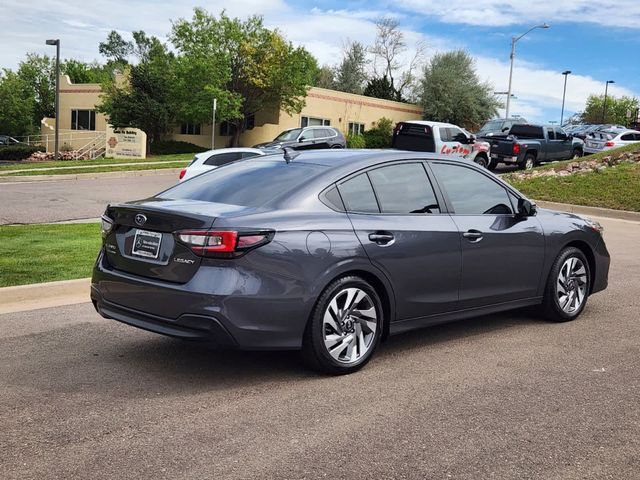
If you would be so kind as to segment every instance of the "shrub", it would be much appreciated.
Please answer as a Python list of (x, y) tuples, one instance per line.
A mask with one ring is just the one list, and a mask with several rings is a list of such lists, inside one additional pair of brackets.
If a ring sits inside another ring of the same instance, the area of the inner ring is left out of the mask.
[(45, 150), (43, 146), (30, 146), (25, 144), (23, 145), (13, 145), (2, 147), (0, 147), (0, 160), (23, 160), (29, 158), (33, 154), (37, 152), (41, 152)]
[(204, 148), (188, 142), (170, 140), (166, 141), (162, 141), (152, 142), (150, 145), (150, 152), (154, 155), (168, 155), (172, 154), (195, 153), (203, 152), (208, 150), (208, 148)]
[(367, 145), (364, 136), (359, 134), (349, 134), (346, 139), (347, 148), (359, 149), (363, 149), (367, 147)]
[(373, 128), (365, 131), (363, 135), (366, 143), (366, 148), (370, 148), (374, 149), (381, 148), (390, 148), (392, 143), (393, 125), (392, 120), (384, 117), (377, 121)]

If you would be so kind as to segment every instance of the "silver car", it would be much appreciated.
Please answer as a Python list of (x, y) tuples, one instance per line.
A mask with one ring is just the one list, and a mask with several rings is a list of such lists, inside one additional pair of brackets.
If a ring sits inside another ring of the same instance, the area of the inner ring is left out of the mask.
[(635, 143), (640, 143), (640, 131), (618, 128), (612, 128), (591, 133), (585, 140), (583, 151), (587, 154), (596, 153), (624, 146)]

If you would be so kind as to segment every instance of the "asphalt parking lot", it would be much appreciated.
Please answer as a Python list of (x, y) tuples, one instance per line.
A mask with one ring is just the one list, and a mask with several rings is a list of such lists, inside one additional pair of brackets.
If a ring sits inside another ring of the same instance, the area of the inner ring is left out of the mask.
[(304, 370), (295, 352), (219, 352), (144, 332), (96, 316), (90, 303), (0, 316), (0, 470), (3, 479), (116, 478), (304, 478), (623, 479), (639, 478), (640, 466), (640, 255), (640, 224), (608, 219), (605, 233), (613, 258), (609, 289), (591, 298), (583, 316), (573, 323), (547, 324), (526, 311), (497, 315), (422, 330), (390, 339), (363, 371), (344, 377), (323, 377)]

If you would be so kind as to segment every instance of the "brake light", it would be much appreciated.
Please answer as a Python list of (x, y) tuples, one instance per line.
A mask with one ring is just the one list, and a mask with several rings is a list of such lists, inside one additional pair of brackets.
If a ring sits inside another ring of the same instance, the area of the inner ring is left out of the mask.
[(186, 174), (186, 169), (182, 169), (179, 174), (179, 179), (182, 180)]
[(250, 250), (269, 243), (273, 237), (274, 232), (270, 231), (249, 232), (227, 231), (228, 230), (195, 231), (189, 230), (176, 232), (176, 236), (179, 241), (189, 247), (196, 255), (206, 257), (233, 258), (241, 256)]
[(402, 123), (397, 123), (394, 128), (394, 132), (398, 132), (402, 130), (403, 127)]
[(517, 155), (520, 154), (521, 150), (521, 148), (520, 144), (516, 143), (514, 143), (513, 146), (513, 151), (512, 149), (513, 155)]
[(607, 141), (604, 145), (606, 147), (613, 147), (615, 146), (615, 142), (611, 141)]

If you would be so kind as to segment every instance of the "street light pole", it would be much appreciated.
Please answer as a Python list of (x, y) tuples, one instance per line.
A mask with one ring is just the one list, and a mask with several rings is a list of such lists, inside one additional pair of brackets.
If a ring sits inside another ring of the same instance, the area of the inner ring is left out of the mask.
[(561, 115), (560, 126), (564, 125), (563, 124), (563, 120), (565, 104), (566, 93), (567, 83), (567, 79), (568, 75), (572, 73), (570, 70), (567, 70), (561, 73), (564, 75), (564, 86), (563, 95), (562, 106)]
[(510, 104), (512, 89), (512, 80), (514, 63), (516, 47), (516, 43), (526, 35), (535, 29), (539, 28), (544, 29), (550, 28), (550, 24), (544, 23), (545, 24), (535, 26), (531, 28), (527, 31), (521, 35), (517, 37), (516, 36), (512, 37), (511, 51), (510, 58), (510, 68), (508, 88), (506, 108), (505, 117), (509, 119), (510, 109)]
[(59, 116), (59, 99), (60, 87), (59, 83), (60, 71), (60, 39), (54, 39), (56, 40), (49, 39), (51, 40), (46, 40), (46, 44), (52, 46), (56, 45), (56, 55), (55, 76), (56, 74), (55, 83), (55, 160), (59, 160), (59, 125), (60, 121)]
[(215, 149), (215, 123), (217, 104), (217, 100), (215, 97), (213, 100), (212, 126), (212, 131), (211, 146), (212, 150)]
[(612, 80), (607, 80), (606, 83), (605, 90), (605, 94), (603, 108), (602, 123), (604, 124), (606, 121), (607, 98), (608, 96), (608, 85), (616, 82)]

